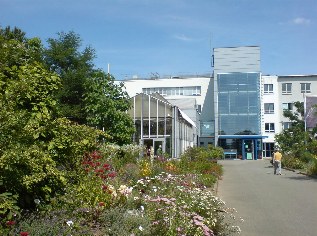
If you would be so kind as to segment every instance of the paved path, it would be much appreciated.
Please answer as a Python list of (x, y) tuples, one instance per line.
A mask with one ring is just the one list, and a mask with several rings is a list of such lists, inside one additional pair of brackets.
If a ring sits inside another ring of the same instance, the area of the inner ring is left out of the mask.
[(291, 171), (283, 170), (281, 176), (273, 174), (273, 169), (268, 160), (247, 161), (235, 160), (223, 160), (219, 162), (224, 168), (224, 174), (218, 185), (218, 194), (221, 199), (225, 201), (228, 207), (234, 207), (237, 211), (236, 216), (244, 219), (244, 222), (238, 222), (242, 231), (241, 236), (317, 236), (317, 180)]

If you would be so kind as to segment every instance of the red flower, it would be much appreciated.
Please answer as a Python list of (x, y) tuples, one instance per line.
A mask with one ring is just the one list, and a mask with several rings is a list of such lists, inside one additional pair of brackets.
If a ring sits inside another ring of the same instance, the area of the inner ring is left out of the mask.
[(15, 224), (15, 221), (7, 221), (6, 224), (7, 226), (11, 226)]
[(92, 157), (92, 158), (96, 160), (96, 159), (100, 159), (101, 158), (100, 154), (96, 151), (94, 151), (94, 153), (93, 151), (91, 155)]
[(104, 185), (102, 185), (102, 190), (105, 191), (108, 189), (108, 186)]
[(108, 172), (108, 177), (112, 178), (116, 177), (116, 173), (114, 172), (110, 172), (109, 174)]
[(27, 232), (20, 232), (20, 236), (28, 236), (30, 234)]
[(105, 163), (103, 166), (104, 169), (106, 170), (110, 170), (110, 164)]
[(105, 206), (105, 203), (103, 202), (99, 202), (99, 206)]

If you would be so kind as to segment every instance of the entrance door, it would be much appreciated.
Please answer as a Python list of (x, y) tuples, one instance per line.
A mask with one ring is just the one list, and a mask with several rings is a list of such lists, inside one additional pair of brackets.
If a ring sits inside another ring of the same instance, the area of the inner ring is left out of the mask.
[(165, 153), (165, 139), (163, 138), (155, 138), (157, 139), (153, 139), (154, 145), (154, 154), (157, 155), (158, 155), (157, 150), (158, 152), (159, 147), (160, 149), (161, 147), (162, 153)]
[(243, 145), (244, 143), (244, 152), (243, 154), (245, 155), (244, 159), (251, 160), (255, 159), (254, 158), (254, 144), (253, 140), (244, 140)]

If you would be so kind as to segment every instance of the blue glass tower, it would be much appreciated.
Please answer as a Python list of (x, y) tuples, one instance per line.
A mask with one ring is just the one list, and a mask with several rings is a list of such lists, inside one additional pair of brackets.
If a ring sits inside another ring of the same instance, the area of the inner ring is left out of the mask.
[(261, 92), (260, 88), (261, 84), (260, 59), (260, 48), (256, 46), (242, 47), (218, 48), (214, 48), (214, 80), (215, 136), (215, 143), (222, 147), (230, 154), (234, 153), (236, 157), (243, 159), (251, 159), (255, 160), (259, 158), (261, 154), (261, 144), (262, 140), (261, 131)]

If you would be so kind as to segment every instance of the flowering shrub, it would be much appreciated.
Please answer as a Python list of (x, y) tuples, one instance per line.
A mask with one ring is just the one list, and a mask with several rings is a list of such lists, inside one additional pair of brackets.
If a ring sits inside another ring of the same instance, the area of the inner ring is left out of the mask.
[(95, 151), (91, 152), (93, 153), (86, 153), (83, 160), (82, 164), (87, 174), (93, 174), (104, 180), (108, 179), (109, 178), (113, 178), (116, 176), (116, 172), (113, 170), (111, 165), (105, 161), (99, 152)]
[[(208, 162), (205, 166), (201, 161), (194, 161), (187, 163), (180, 161), (153, 160), (143, 159), (139, 160), (139, 156), (135, 157), (135, 162), (123, 164), (119, 170), (119, 165), (114, 168), (115, 159), (123, 157), (113, 144), (110, 149), (112, 151), (111, 158), (102, 151), (95, 151), (85, 154), (81, 163), (83, 170), (80, 174), (80, 181), (68, 185), (64, 194), (55, 198), (45, 212), (34, 212), (21, 218), (14, 219), (15, 223), (7, 222), (8, 235), (14, 235), (20, 232), (27, 232), (31, 235), (125, 235), (154, 235), (161, 236), (169, 235), (173, 236), (186, 235), (208, 236), (215, 235), (230, 235), (241, 232), (238, 226), (231, 227), (225, 219), (234, 217), (232, 210), (228, 209), (223, 201), (214, 195), (210, 189), (203, 183), (209, 183), (211, 187), (221, 171), (217, 163)], [(188, 172), (187, 167), (194, 169)], [(129, 176), (133, 177), (132, 182)], [(160, 169), (160, 173), (155, 175)]]
[(212, 192), (201, 186), (198, 186), (192, 182), (190, 187), (185, 180), (185, 176), (179, 175), (172, 175), (167, 173), (163, 173), (152, 178), (147, 178), (139, 180), (135, 187), (139, 194), (136, 199), (143, 199), (144, 207), (145, 209), (144, 214), (152, 220), (152, 231), (157, 235), (216, 235), (227, 230), (225, 223), (221, 220), (224, 214), (226, 214), (227, 210), (223, 201), (212, 194)]
[(150, 176), (152, 172), (151, 165), (150, 161), (145, 159), (144, 159), (139, 162), (140, 168), (140, 175), (143, 177)]

